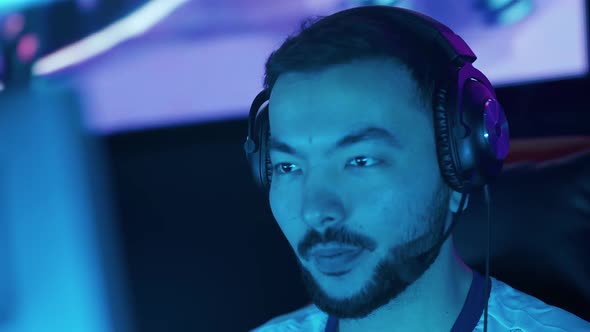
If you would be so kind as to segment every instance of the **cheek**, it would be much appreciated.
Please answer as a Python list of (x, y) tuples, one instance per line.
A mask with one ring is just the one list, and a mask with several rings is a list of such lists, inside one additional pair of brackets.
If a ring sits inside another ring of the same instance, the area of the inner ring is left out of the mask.
[(388, 188), (364, 196), (363, 212), (364, 217), (360, 219), (364, 222), (359, 226), (366, 231), (371, 232), (373, 237), (391, 240), (395, 240), (400, 238), (402, 230), (407, 227), (408, 214), (407, 204), (403, 195), (400, 195), (400, 191), (395, 189)]
[(398, 182), (390, 182), (389, 186), (357, 197), (358, 202), (362, 202), (362, 205), (358, 205), (357, 216), (359, 231), (377, 241), (384, 250), (401, 243), (407, 242), (413, 239), (424, 230), (421, 226), (420, 214), (418, 213), (420, 200), (416, 199), (416, 194), (409, 191), (407, 187), (398, 185), (391, 185)]
[(271, 190), (269, 198), (270, 207), (274, 218), (282, 232), (294, 250), (304, 235), (305, 229), (305, 225), (300, 222), (297, 215), (298, 211), (297, 206), (298, 202), (293, 199), (287, 199), (280, 197), (287, 197)]

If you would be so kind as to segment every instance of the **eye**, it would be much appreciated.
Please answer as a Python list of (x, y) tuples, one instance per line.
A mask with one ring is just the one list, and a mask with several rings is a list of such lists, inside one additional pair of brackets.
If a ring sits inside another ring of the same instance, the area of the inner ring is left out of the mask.
[(295, 165), (291, 163), (277, 163), (273, 168), (276, 174), (280, 175), (289, 174), (293, 172), (293, 169)]
[[(363, 156), (358, 156), (353, 158), (348, 162), (347, 166), (351, 166), (357, 168), (365, 168), (370, 167), (381, 164), (381, 160), (374, 158)], [(281, 175), (287, 175), (292, 173), (297, 170), (297, 165), (290, 163), (279, 163), (273, 166), (274, 174)]]
[(350, 161), (349, 164), (354, 163), (358, 165), (354, 167), (362, 167), (360, 168), (368, 167), (380, 164), (382, 162), (381, 161), (375, 158), (368, 157), (364, 156), (357, 156)]

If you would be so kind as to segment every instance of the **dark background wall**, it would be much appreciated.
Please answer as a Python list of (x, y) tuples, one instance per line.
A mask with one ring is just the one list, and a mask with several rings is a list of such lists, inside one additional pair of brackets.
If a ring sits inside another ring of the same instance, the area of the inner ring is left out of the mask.
[[(130, 282), (134, 312), (139, 331), (246, 331), (277, 315), (297, 309), (309, 301), (300, 282), (295, 259), (287, 242), (274, 221), (264, 194), (258, 191), (252, 181), (242, 148), (247, 126), (245, 118), (234, 121), (127, 133), (105, 137), (114, 184), (116, 204), (124, 244), (126, 265)], [(497, 89), (498, 97), (503, 102), (511, 127), (511, 135), (516, 138), (567, 135), (590, 135), (590, 107), (588, 78)], [(553, 299), (556, 305), (568, 305), (565, 299), (556, 297), (542, 288), (548, 283), (537, 283), (530, 286), (534, 296)], [(589, 320), (588, 303), (572, 300), (569, 309)], [(506, 281), (526, 289), (530, 275), (523, 276), (521, 270)], [(497, 276), (510, 270), (510, 265), (493, 264), (491, 274)], [(532, 243), (532, 250), (543, 247), (544, 243)]]

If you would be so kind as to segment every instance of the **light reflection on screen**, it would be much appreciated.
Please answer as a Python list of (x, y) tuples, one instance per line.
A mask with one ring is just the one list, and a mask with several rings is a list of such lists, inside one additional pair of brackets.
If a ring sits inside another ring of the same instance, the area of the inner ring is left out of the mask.
[[(225, 0), (213, 3), (198, 1), (188, 2), (158, 24), (145, 35), (106, 52), (96, 61), (91, 60), (66, 72), (73, 80), (86, 100), (88, 126), (99, 132), (106, 133), (190, 123), (208, 122), (245, 117), (252, 99), (262, 87), (264, 63), (270, 53), (309, 16), (327, 15), (343, 9), (355, 0), (308, 0), (277, 2), (266, 0)], [(446, 24), (466, 40), (478, 57), (475, 66), (487, 75), (495, 86), (503, 86), (584, 76), (588, 73), (587, 30), (585, 0), (544, 1), (538, 0), (520, 1), (526, 5), (511, 11), (498, 9), (499, 4), (510, 1), (451, 0), (447, 1), (413, 0), (400, 0), (395, 4), (425, 13)], [(175, 36), (190, 36), (191, 28), (198, 32), (192, 37), (171, 38)]]

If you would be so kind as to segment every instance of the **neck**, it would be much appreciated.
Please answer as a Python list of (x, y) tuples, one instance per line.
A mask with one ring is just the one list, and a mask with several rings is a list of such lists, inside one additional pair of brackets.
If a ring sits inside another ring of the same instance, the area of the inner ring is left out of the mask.
[(367, 331), (382, 332), (391, 331), (394, 326), (396, 330), (405, 331), (450, 331), (463, 306), (471, 285), (472, 271), (461, 259), (456, 252), (452, 244), (452, 237), (449, 237), (441, 248), (440, 254), (430, 268), (415, 282), (396, 298), (373, 312), (365, 318), (359, 319), (343, 319), (339, 321), (339, 332), (354, 332)]

